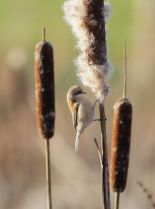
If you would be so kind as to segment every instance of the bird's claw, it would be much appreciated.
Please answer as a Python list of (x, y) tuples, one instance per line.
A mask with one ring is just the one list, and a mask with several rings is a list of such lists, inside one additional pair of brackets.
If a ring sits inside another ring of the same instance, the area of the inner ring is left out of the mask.
[(94, 119), (93, 121), (95, 122), (96, 121), (101, 121), (101, 119)]

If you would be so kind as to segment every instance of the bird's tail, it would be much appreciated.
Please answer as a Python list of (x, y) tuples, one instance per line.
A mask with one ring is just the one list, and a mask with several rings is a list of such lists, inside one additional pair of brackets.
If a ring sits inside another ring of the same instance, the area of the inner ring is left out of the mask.
[(78, 150), (80, 139), (80, 133), (78, 131), (76, 135), (75, 146), (75, 151), (79, 151)]

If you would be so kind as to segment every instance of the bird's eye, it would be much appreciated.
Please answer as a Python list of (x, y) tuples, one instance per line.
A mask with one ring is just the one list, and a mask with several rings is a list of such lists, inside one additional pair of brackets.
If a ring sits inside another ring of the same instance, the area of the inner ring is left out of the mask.
[(76, 92), (76, 95), (81, 94), (82, 94), (82, 91), (80, 90)]

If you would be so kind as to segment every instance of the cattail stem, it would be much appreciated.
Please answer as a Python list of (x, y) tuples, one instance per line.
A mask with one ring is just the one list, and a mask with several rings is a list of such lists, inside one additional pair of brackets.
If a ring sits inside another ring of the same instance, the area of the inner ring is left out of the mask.
[(44, 43), (46, 40), (46, 28), (44, 26), (42, 33), (42, 39)]
[(52, 201), (51, 180), (50, 158), (50, 139), (54, 136), (55, 120), (55, 95), (54, 74), (54, 62), (53, 49), (52, 45), (48, 42), (46, 40), (46, 30), (47, 29), (43, 28), (42, 39), (43, 40), (36, 44), (35, 51), (35, 87), (36, 109), (36, 113), (39, 132), (41, 136), (45, 141), (45, 145), (46, 165), (46, 176), (47, 198), (47, 209), (52, 209)]
[(101, 171), (103, 166), (102, 161), (102, 153), (101, 152), (96, 138), (94, 138), (94, 141), (97, 151), (100, 163), (101, 169)]
[(108, 151), (107, 144), (106, 127), (106, 123), (105, 110), (104, 105), (105, 104), (101, 103), (99, 105), (100, 118), (101, 134), (102, 153), (102, 194), (104, 206), (104, 209), (111, 209), (110, 198), (109, 181), (109, 177), (108, 160)]
[(124, 80), (123, 95), (124, 100), (126, 98), (127, 86), (127, 53), (126, 44), (126, 40), (124, 37)]
[(46, 179), (47, 195), (47, 209), (52, 209), (52, 195), (51, 180), (51, 174), (50, 159), (50, 140), (46, 139), (45, 141), (45, 145), (46, 161)]
[(137, 180), (137, 184), (142, 190), (151, 204), (152, 207), (150, 208), (155, 209), (155, 201), (153, 200), (153, 196), (143, 184), (142, 182), (138, 181)]
[(119, 209), (120, 198), (120, 194), (121, 193), (117, 192), (115, 194), (115, 202), (114, 209)]

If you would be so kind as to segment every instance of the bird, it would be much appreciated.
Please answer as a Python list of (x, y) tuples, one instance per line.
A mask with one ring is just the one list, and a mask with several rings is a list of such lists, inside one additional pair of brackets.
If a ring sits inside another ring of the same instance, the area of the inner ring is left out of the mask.
[(90, 102), (86, 96), (86, 94), (80, 86), (76, 85), (71, 87), (70, 88), (67, 93), (67, 101), (72, 117), (73, 127), (75, 128), (76, 132), (75, 147), (75, 151), (78, 151), (80, 136), (85, 129), (94, 119), (95, 115), (95, 106), (96, 102), (93, 104)]

